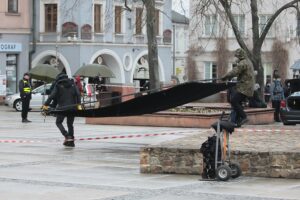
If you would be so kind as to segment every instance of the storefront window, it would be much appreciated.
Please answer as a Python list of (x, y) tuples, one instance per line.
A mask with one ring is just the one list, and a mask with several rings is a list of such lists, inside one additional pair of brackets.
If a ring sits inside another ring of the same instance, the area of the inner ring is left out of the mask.
[(17, 55), (15, 54), (7, 54), (6, 65), (6, 69), (7, 87), (7, 94), (12, 94), (17, 92), (17, 59)]

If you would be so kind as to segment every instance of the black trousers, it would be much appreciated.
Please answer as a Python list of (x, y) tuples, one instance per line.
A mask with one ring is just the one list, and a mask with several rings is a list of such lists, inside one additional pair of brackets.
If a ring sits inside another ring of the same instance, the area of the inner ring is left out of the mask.
[[(56, 125), (59, 129), (63, 136), (69, 136), (74, 137), (74, 129), (73, 125), (75, 117), (73, 116), (69, 116), (57, 115), (56, 120)], [(66, 131), (63, 125), (63, 122), (66, 116), (67, 120), (67, 123), (68, 131)]]
[(275, 108), (274, 116), (274, 120), (277, 122), (278, 122), (282, 121), (280, 119), (279, 112), (280, 114), (280, 100), (272, 100), (272, 108)]
[(243, 93), (236, 92), (233, 96), (231, 100), (231, 105), (233, 109), (236, 113), (236, 118), (238, 123), (239, 119), (243, 119), (247, 117), (242, 106), (242, 102), (246, 99), (246, 95), (242, 94)]
[(23, 98), (21, 99), (22, 103), (22, 114), (21, 112), (22, 119), (27, 119), (29, 108), (30, 102), (30, 98)]

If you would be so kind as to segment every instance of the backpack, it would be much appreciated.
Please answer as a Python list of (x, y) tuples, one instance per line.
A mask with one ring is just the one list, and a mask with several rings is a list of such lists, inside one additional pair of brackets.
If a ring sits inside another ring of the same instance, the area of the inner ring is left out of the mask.
[(274, 86), (275, 84), (273, 92), (274, 95), (281, 93), (283, 90), (283, 88), (281, 82), (277, 80), (274, 80)]

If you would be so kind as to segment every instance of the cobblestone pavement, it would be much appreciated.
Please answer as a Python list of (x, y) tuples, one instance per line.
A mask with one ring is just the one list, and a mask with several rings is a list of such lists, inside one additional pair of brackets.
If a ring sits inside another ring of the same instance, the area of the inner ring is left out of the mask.
[[(27, 124), (21, 124), (20, 114), (0, 105), (0, 107), (0, 157), (0, 199), (19, 200), (23, 199), (34, 200), (61, 200), (168, 200), (227, 199), (263, 200), (288, 199), (300, 199), (300, 180), (252, 178), (243, 177), (227, 182), (205, 182), (199, 181), (199, 176), (192, 176), (165, 174), (152, 175), (139, 173), (139, 149), (149, 144), (153, 145), (162, 142), (181, 138), (197, 133), (202, 136), (207, 130), (195, 129), (152, 127), (104, 126), (86, 125), (83, 118), (77, 118), (75, 122), (76, 138), (86, 138), (87, 140), (77, 141), (75, 148), (65, 148), (61, 145), (62, 139), (57, 130), (52, 117), (47, 117), (46, 121), (38, 112), (29, 112), (29, 119), (34, 122)], [(142, 136), (131, 138), (113, 138), (110, 136), (138, 135)], [(89, 138), (106, 137), (111, 139), (93, 140), (88, 140)], [(148, 134), (159, 134), (154, 137), (142, 137)], [(167, 135), (158, 135), (163, 133), (174, 133)], [(22, 141), (26, 143), (16, 143)]]

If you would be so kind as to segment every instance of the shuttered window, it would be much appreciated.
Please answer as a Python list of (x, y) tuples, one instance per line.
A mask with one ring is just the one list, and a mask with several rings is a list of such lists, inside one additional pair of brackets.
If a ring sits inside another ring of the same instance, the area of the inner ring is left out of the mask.
[(45, 4), (45, 32), (56, 32), (57, 20), (57, 4)]
[(94, 31), (97, 33), (101, 33), (102, 31), (102, 26), (101, 19), (102, 21), (101, 17), (102, 11), (101, 13), (102, 5), (100, 4), (95, 4), (94, 7)]
[(120, 6), (116, 6), (115, 9), (115, 33), (121, 33), (122, 17), (122, 7)]

